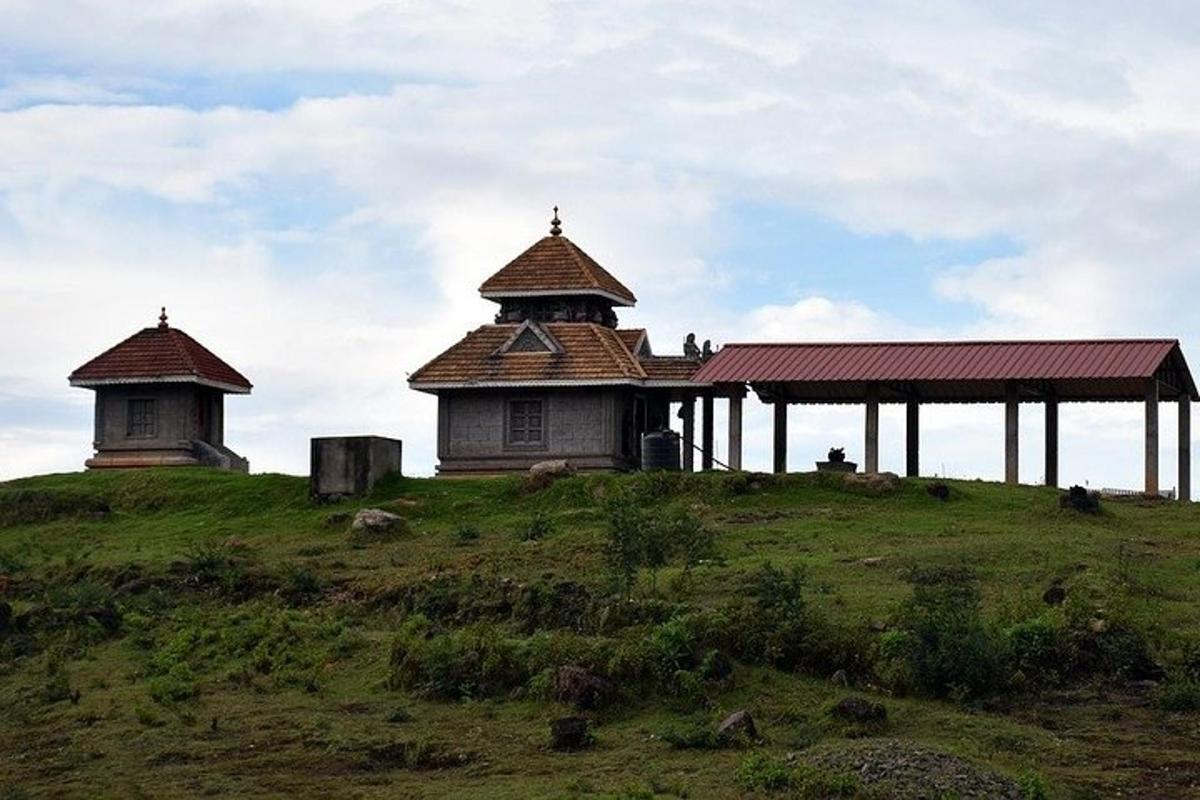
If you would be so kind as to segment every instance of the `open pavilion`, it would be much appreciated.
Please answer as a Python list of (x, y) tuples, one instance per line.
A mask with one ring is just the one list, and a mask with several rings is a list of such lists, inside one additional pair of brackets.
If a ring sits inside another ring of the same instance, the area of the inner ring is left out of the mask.
[(1058, 405), (1063, 402), (1142, 402), (1145, 409), (1144, 444), (1145, 493), (1159, 493), (1159, 406), (1162, 401), (1178, 403), (1178, 499), (1190, 500), (1190, 403), (1200, 398), (1177, 339), (1129, 340), (760, 344), (731, 344), (724, 347), (694, 374), (695, 395), (683, 398), (685, 462), (689, 463), (694, 444), (694, 397), (703, 399), (702, 452), (705, 467), (712, 466), (713, 398), (726, 397), (729, 403), (729, 467), (742, 468), (742, 402), (748, 387), (774, 408), (774, 471), (786, 472), (788, 406), (792, 404), (860, 404), (864, 406), (865, 472), (878, 472), (880, 403), (906, 405), (906, 474), (917, 477), (920, 465), (920, 406), (937, 403), (1003, 403), (1005, 407), (1005, 481), (1018, 484), (1019, 418), (1021, 404), (1042, 404), (1045, 416), (1045, 483), (1058, 485)]

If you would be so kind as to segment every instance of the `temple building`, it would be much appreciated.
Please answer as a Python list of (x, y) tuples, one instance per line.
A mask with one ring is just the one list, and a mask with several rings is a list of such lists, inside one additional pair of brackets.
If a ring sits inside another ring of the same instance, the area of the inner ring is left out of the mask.
[(701, 351), (691, 342), (684, 356), (655, 356), (645, 329), (619, 327), (616, 309), (635, 306), (635, 294), (563, 234), (556, 207), (550, 233), (481, 284), (480, 295), (500, 305), (493, 323), (481, 326), (410, 376), (411, 388), (438, 395), (438, 474), (496, 473), (525, 470), (541, 460), (564, 459), (582, 470), (628, 470), (639, 468), (641, 434), (670, 427), (670, 403), (684, 403), (684, 463), (691, 463), (694, 398), (703, 390), (690, 379), (702, 364)]
[(86, 461), (87, 468), (167, 466), (210, 466), (242, 472), (248, 471), (248, 461), (224, 445), (224, 394), (250, 394), (250, 381), (179, 328), (169, 327), (164, 307), (157, 326), (145, 328), (79, 367), (69, 377), (70, 385), (95, 390), (94, 456)]

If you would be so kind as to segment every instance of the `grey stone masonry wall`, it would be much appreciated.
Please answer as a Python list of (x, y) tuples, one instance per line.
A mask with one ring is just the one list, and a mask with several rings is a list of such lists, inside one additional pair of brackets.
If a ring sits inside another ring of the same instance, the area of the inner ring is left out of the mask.
[(400, 440), (376, 436), (313, 437), (310, 448), (310, 492), (316, 498), (366, 494), (380, 479), (390, 473), (401, 471), (403, 446)]
[[(444, 392), (439, 395), (439, 428), (438, 437), (439, 473), (501, 472), (522, 470), (542, 460), (565, 459), (582, 469), (617, 470), (631, 468), (629, 455), (622, 453), (621, 414), (630, 402), (629, 391), (585, 389), (580, 390), (535, 388), (526, 389)], [(507, 429), (510, 401), (539, 400), (543, 403), (543, 439), (537, 444), (513, 443)]]

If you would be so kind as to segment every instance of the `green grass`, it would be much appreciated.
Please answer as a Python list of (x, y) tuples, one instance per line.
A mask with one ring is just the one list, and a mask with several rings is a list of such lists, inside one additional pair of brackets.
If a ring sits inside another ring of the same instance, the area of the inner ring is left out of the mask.
[[(0, 598), (36, 625), (0, 639), (0, 796), (123, 797), (261, 796), (550, 798), (759, 796), (755, 777), (737, 780), (746, 750), (670, 746), (663, 732), (704, 730), (734, 709), (750, 709), (764, 738), (751, 765), (770, 765), (792, 753), (862, 735), (888, 735), (951, 752), (1013, 777), (1049, 787), (1050, 797), (1096, 797), (1141, 791), (1149, 796), (1186, 796), (1200, 749), (1200, 726), (1188, 703), (1155, 700), (1108, 679), (999, 694), (968, 703), (877, 695), (890, 712), (885, 731), (863, 731), (832, 723), (825, 710), (848, 692), (821, 675), (737, 662), (731, 679), (704, 683), (686, 675), (644, 676), (624, 661), (671, 633), (645, 618), (613, 622), (623, 614), (719, 611), (746, 599), (746, 580), (768, 560), (782, 571), (803, 568), (806, 603), (835, 626), (872, 643), (912, 596), (909, 571), (932, 565), (968, 568), (978, 576), (984, 618), (999, 629), (1043, 615), (1058, 624), (1065, 611), (1046, 607), (1041, 594), (1056, 580), (1068, 589), (1068, 603), (1104, 605), (1098, 613), (1142, 630), (1158, 660), (1174, 671), (1200, 630), (1200, 506), (1108, 502), (1096, 518), (1060, 510), (1053, 490), (956, 481), (945, 504), (928, 497), (924, 481), (904, 481), (897, 491), (874, 497), (822, 476), (796, 475), (752, 485), (732, 476), (579, 476), (530, 494), (518, 479), (456, 480), (389, 479), (363, 500), (315, 506), (302, 478), (177, 469), (52, 475), (0, 484)], [(521, 658), (605, 657), (648, 686), (595, 713), (596, 747), (564, 755), (547, 747), (547, 722), (572, 710), (548, 697), (543, 677), (501, 675), (502, 691), (462, 685), (449, 700), (397, 679), (396, 648), (420, 611), (429, 619), (427, 637), (459, 635), (475, 624)], [(632, 604), (610, 603), (580, 631), (552, 631), (557, 599), (530, 611), (527, 588), (577, 582), (595, 601), (613, 588), (603, 564), (607, 503), (624, 491), (647, 508), (669, 508), (700, 518), (715, 532), (715, 552), (688, 569), (676, 561), (637, 579)], [(394, 539), (352, 541), (345, 514), (376, 506), (405, 516), (410, 530)], [(497, 604), (519, 598), (525, 622), (493, 623)]]

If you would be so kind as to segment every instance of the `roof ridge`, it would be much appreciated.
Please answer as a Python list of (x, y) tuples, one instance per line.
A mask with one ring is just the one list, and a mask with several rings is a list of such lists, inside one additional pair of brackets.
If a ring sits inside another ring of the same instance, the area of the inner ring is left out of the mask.
[(180, 329), (167, 327), (159, 329), (166, 333), (172, 345), (182, 358), (185, 363), (190, 368), (192, 375), (200, 375), (199, 368), (188, 345), (189, 341), (198, 345), (200, 345), (184, 331)]
[(585, 256), (588, 260), (592, 260), (581, 248), (568, 238), (564, 236), (552, 237), (558, 238), (567, 245), (568, 251), (585, 279), (592, 287), (597, 289), (601, 288), (596, 275), (594, 275), (590, 267), (584, 260)]
[(632, 374), (636, 377), (646, 378), (647, 376), (639, 361), (629, 350), (621, 339), (616, 333), (616, 329), (610, 328), (592, 323), (586, 323), (597, 337), (610, 356), (617, 360), (621, 360), (621, 355), (614, 351), (613, 342), (617, 345), (628, 359), (627, 363), (622, 366), (622, 371), (627, 373), (631, 372), (627, 368), (631, 363), (636, 369)]
[(139, 336), (144, 334), (149, 331), (155, 331), (154, 327), (147, 327), (133, 333), (89, 360), (74, 370), (68, 377), (72, 378), (92, 364), (120, 348)]

